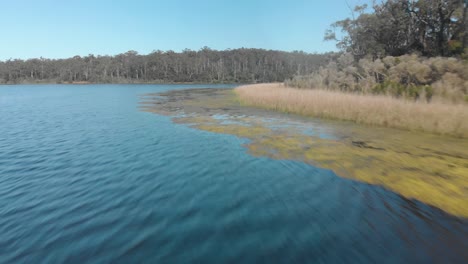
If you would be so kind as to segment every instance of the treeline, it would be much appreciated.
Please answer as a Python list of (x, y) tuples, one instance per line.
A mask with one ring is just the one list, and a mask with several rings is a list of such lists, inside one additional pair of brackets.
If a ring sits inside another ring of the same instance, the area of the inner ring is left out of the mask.
[(352, 17), (333, 23), (325, 36), (325, 40), (333, 40), (337, 42), (337, 46), (343, 50), (352, 54), (357, 59), (369, 56), (375, 59), (387, 56), (399, 56), (410, 53), (417, 53), (423, 56), (450, 56), (462, 54), (467, 46), (468, 36), (467, 30), (468, 26), (467, 11), (468, 0), (388, 0), (381, 3), (374, 2), (371, 12), (367, 13), (368, 5), (356, 6), (352, 13)]
[[(467, 17), (467, 7), (468, 1), (458, 0), (390, 0), (378, 4), (374, 4), (370, 13), (366, 13), (367, 6), (358, 6), (354, 9), (353, 17), (336, 22), (326, 34), (325, 39), (336, 41), (343, 54), (311, 74), (296, 76), (286, 82), (288, 85), (303, 88), (320, 88), (350, 92), (380, 94), (429, 101), (435, 99), (454, 102), (468, 102), (468, 80)], [(341, 29), (340, 37), (335, 33), (335, 29)]]
[(102, 83), (128, 83), (139, 82), (144, 83), (165, 82), (237, 82), (244, 83), (267, 82), (281, 82), (295, 75), (300, 75), (313, 72), (335, 55), (331, 53), (325, 54), (312, 54), (301, 52), (288, 52), (258, 49), (238, 49), (219, 51), (205, 47), (198, 51), (186, 50), (182, 52), (166, 51), (155, 51), (147, 55), (141, 55), (134, 51), (128, 52), (114, 56), (99, 56), (91, 55), (82, 57), (78, 56), (66, 59), (49, 59), (41, 58), (37, 59), (0, 61), (0, 83), (6, 84), (27, 83), (72, 83), (79, 82)]

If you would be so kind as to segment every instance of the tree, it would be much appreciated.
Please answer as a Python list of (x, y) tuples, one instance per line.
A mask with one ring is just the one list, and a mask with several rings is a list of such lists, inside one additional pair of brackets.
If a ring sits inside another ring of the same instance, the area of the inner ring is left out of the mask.
[(71, 58), (54, 60), (47, 59), (15, 60), (0, 62), (0, 83), (38, 82), (96, 82), (111, 83), (152, 82), (258, 82), (282, 81), (296, 74), (305, 74), (310, 73), (328, 61), (331, 54), (310, 54), (302, 52), (287, 52), (257, 49), (238, 49), (219, 51), (205, 47), (197, 51), (185, 49), (181, 52), (167, 51), (155, 51), (147, 55), (140, 55), (135, 50), (113, 56), (96, 56), (92, 54), (83, 57), (77, 56)]
[[(374, 59), (386, 56), (399, 56), (414, 52), (427, 56), (450, 56), (462, 53), (466, 45), (467, 25), (466, 20), (467, 0), (388, 0), (379, 4), (375, 2), (372, 7), (373, 12), (366, 13), (367, 5), (357, 6), (352, 13), (352, 18), (348, 18), (333, 23), (325, 35), (325, 40), (332, 40), (337, 42), (337, 47), (354, 55), (357, 60), (369, 55)], [(339, 28), (341, 34), (336, 34)]]

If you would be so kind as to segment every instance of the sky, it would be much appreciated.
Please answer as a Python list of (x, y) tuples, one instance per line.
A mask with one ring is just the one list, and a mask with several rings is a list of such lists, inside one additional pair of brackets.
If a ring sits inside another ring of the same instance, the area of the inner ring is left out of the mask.
[(155, 50), (169, 50), (180, 51), (186, 48), (196, 50), (206, 46), (213, 49), (260, 48), (289, 51), (300, 50), (307, 52), (323, 52), (336, 50), (335, 43), (322, 41), (325, 31), (331, 23), (349, 17), (351, 13), (347, 3), (352, 6), (366, 2), (362, 0), (329, 0), (325, 1), (311, 0), (201, 0), (78, 0), (71, 1), (56, 0), (0, 0), (0, 60), (38, 58), (65, 58), (77, 55), (116, 55), (133, 49), (141, 54), (147, 54)]

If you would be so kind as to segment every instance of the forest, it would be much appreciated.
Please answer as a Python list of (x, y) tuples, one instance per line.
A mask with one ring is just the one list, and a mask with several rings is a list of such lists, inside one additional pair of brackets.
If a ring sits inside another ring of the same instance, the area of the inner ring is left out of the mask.
[(351, 17), (333, 23), (325, 35), (325, 40), (336, 41), (337, 47), (343, 51), (351, 53), (357, 60), (364, 57), (381, 58), (388, 56), (398, 56), (413, 53), (428, 57), (439, 56), (454, 56), (464, 54), (467, 43), (467, 0), (389, 0), (380, 2), (374, 1), (371, 7), (365, 4), (351, 9)]
[(158, 50), (146, 55), (140, 55), (135, 50), (113, 56), (100, 56), (90, 55), (82, 57), (78, 56), (65, 59), (54, 59), (38, 58), (25, 60), (15, 59), (0, 62), (0, 84), (39, 83), (168, 83), (177, 82), (232, 83), (281, 82), (295, 75), (301, 75), (308, 74), (316, 70), (336, 54), (332, 53), (320, 54), (312, 54), (298, 51), (289, 52), (259, 49), (248, 49), (244, 48), (220, 51), (205, 47), (197, 51), (187, 49), (180, 52)]
[(447, 98), (452, 101), (468, 101), (468, 83), (467, 60), (468, 56), (467, 11), (468, 0), (389, 0), (380, 2), (374, 1), (371, 6), (361, 5), (350, 9), (350, 17), (333, 23), (325, 33), (324, 41), (335, 41), (339, 52), (332, 52), (321, 54), (298, 51), (291, 52), (246, 48), (222, 50), (216, 50), (204, 47), (197, 51), (186, 49), (180, 52), (157, 50), (145, 55), (132, 51), (116, 55), (101, 55), (75, 56), (71, 58), (59, 59), (36, 58), (27, 60), (15, 59), (0, 61), (0, 84), (43, 83), (182, 83), (186, 82), (207, 83), (242, 83), (285, 82), (290, 86), (304, 88), (319, 88), (364, 93), (388, 94), (393, 96), (432, 100), (433, 96)]
[(391, 0), (380, 3), (374, 3), (371, 8), (365, 5), (355, 7), (350, 18), (338, 21), (332, 25), (325, 35), (325, 40), (335, 41), (342, 54), (310, 74), (296, 76), (285, 82), (290, 86), (302, 88), (315, 88), (365, 94), (384, 94), (399, 98), (407, 98), (429, 102), (434, 99), (451, 102), (468, 102), (468, 86), (467, 9), (468, 1), (464, 0)]

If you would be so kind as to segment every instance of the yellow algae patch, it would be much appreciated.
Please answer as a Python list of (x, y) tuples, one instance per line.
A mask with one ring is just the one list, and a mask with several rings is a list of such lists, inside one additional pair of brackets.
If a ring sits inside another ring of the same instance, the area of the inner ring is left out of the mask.
[(203, 130), (218, 133), (229, 134), (247, 138), (256, 137), (264, 135), (269, 132), (270, 132), (270, 130), (264, 127), (254, 127), (238, 125), (215, 125), (217, 124), (210, 125), (198, 124), (193, 127)]
[(187, 116), (183, 117), (177, 117), (172, 119), (175, 123), (194, 124), (203, 124), (212, 123), (216, 122), (216, 120), (209, 116)]
[(200, 114), (204, 115), (221, 114), (226, 111), (233, 108), (238, 108), (239, 104), (236, 95), (232, 89), (219, 89), (205, 88), (203, 89), (197, 89), (177, 90), (156, 94), (148, 94), (140, 96), (141, 99), (139, 105), (140, 110), (163, 115), (177, 115), (181, 113), (188, 114)]
[(209, 108), (223, 108), (228, 107), (231, 105), (237, 105), (238, 103), (238, 99), (236, 94), (235, 94), (233, 90), (229, 89), (224, 89), (222, 90), (218, 90), (212, 95), (208, 97), (208, 96), (202, 100), (186, 100), (186, 105), (197, 106)]
[[(187, 124), (192, 127), (210, 132), (228, 134), (250, 139), (246, 146), (252, 155), (269, 157), (275, 159), (299, 160), (317, 166), (333, 170), (339, 176), (387, 188), (408, 198), (412, 198), (441, 209), (456, 216), (468, 218), (468, 140), (457, 138), (388, 128), (364, 126), (346, 122), (297, 120), (293, 123), (279, 121), (268, 122), (269, 114), (261, 113), (267, 119), (252, 115), (256, 110), (240, 106), (231, 90), (227, 90), (206, 91), (181, 91), (171, 95), (168, 101), (161, 103), (155, 103), (152, 107), (153, 112), (177, 116), (184, 113), (184, 117), (173, 117), (174, 122)], [(311, 135), (305, 134), (300, 125), (310, 125), (316, 133)], [(332, 139), (317, 136), (324, 130)]]
[[(424, 142), (424, 135), (419, 135), (419, 140), (407, 135), (407, 138), (396, 138), (392, 140), (374, 140), (370, 143), (343, 139), (337, 140), (325, 139), (293, 132), (278, 132), (257, 122), (249, 126), (233, 124), (221, 124), (219, 120), (209, 117), (194, 117), (176, 120), (186, 122), (199, 129), (216, 133), (230, 134), (252, 140), (246, 145), (250, 153), (256, 156), (265, 156), (276, 159), (300, 160), (321, 167), (331, 169), (340, 176), (384, 187), (400, 194), (408, 198), (413, 198), (457, 216), (468, 217), (468, 160), (465, 156), (468, 149), (467, 141), (451, 142), (448, 138), (445, 146), (439, 146), (439, 150), (423, 147), (432, 144), (418, 145)], [(245, 122), (249, 119), (239, 119)]]
[(338, 175), (372, 184), (383, 186), (408, 198), (413, 198), (442, 209), (457, 216), (468, 217), (468, 160), (462, 157), (451, 156), (431, 153), (424, 149), (410, 148), (412, 152), (405, 152), (408, 149), (403, 146), (399, 151), (388, 149), (361, 148), (347, 142), (336, 141), (301, 135), (276, 135), (252, 141), (248, 146), (252, 154), (266, 156), (278, 159), (297, 159), (335, 171)]

